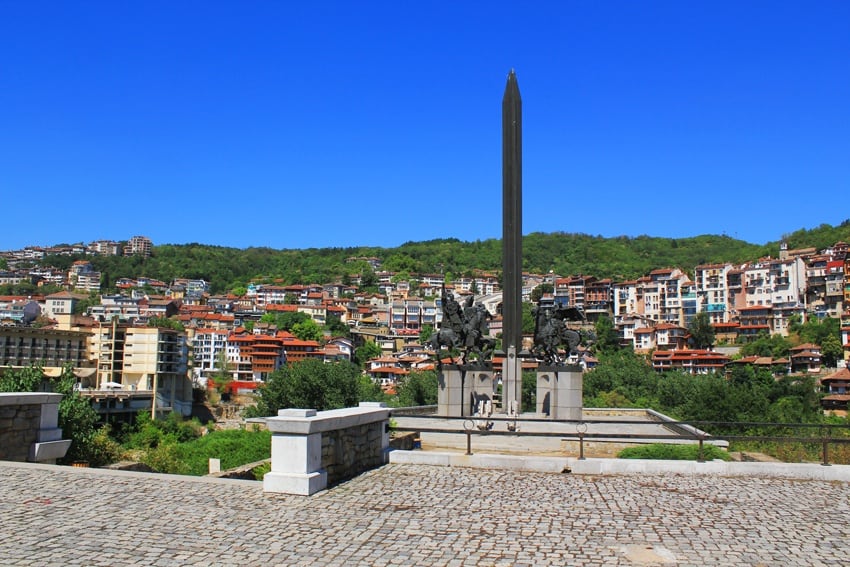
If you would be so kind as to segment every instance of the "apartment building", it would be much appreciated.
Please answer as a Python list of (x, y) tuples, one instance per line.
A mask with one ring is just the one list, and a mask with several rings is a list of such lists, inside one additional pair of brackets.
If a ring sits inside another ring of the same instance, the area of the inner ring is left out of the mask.
[(153, 245), (151, 240), (144, 236), (133, 236), (128, 241), (123, 250), (125, 256), (139, 255), (145, 257), (150, 257)]
[(696, 266), (694, 275), (695, 291), (705, 312), (708, 313), (711, 324), (726, 323), (730, 321), (729, 287), (728, 276), (733, 267), (731, 263), (720, 263), (718, 264), (706, 264)]
[(188, 376), (188, 346), (185, 332), (164, 328), (123, 325), (115, 321), (111, 324), (101, 324), (94, 328), (90, 346), (90, 354), (97, 362), (96, 387), (102, 388), (107, 384), (113, 384), (122, 389), (133, 391), (151, 391), (156, 398), (156, 406), (161, 409), (169, 408), (184, 415), (190, 415), (192, 403), (192, 386)]
[(94, 364), (89, 358), (87, 348), (87, 340), (89, 336), (88, 332), (19, 326), (0, 327), (0, 367), (22, 368), (33, 365), (42, 367), (48, 374), (57, 375), (67, 363), (77, 369), (94, 369)]

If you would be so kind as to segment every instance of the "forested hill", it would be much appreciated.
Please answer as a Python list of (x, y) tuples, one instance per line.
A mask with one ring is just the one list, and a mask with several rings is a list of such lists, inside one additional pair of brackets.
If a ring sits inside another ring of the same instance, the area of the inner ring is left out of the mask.
[[(196, 244), (154, 246), (152, 257), (90, 257), (95, 268), (105, 275), (105, 288), (111, 287), (118, 278), (145, 276), (168, 282), (177, 277), (201, 278), (211, 282), (215, 293), (245, 285), (255, 279), (285, 283), (322, 283), (346, 280), (346, 276), (369, 271), (366, 262), (346, 262), (351, 257), (376, 257), (382, 260), (382, 270), (413, 273), (443, 273), (456, 277), (480, 270), (499, 272), (501, 268), (501, 239), (465, 242), (455, 239), (440, 239), (422, 242), (409, 242), (395, 248), (365, 247), (294, 249), (281, 250), (259, 247), (242, 249)], [(619, 280), (636, 278), (657, 268), (676, 267), (688, 270), (699, 264), (721, 262), (739, 263), (767, 256), (778, 257), (779, 241), (759, 246), (725, 236), (707, 235), (676, 239), (646, 236), (606, 238), (575, 233), (532, 233), (523, 237), (523, 270), (545, 274), (551, 270), (560, 275), (584, 274)], [(826, 224), (814, 229), (802, 229), (785, 236), (790, 249), (814, 247), (820, 250), (841, 241), (850, 242), (850, 219), (835, 227)], [(49, 257), (48, 261), (59, 267), (74, 260), (70, 257)]]

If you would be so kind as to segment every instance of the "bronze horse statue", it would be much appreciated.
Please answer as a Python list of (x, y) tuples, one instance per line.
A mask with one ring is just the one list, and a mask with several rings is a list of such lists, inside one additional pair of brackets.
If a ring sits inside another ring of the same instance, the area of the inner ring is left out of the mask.
[(479, 304), (474, 306), (469, 302), (463, 311), (463, 322), (458, 330), (448, 326), (442, 327), (432, 334), (427, 344), (435, 352), (438, 367), (442, 366), (441, 352), (443, 348), (460, 350), (462, 354), (461, 363), (466, 364), (470, 354), (474, 354), (480, 364), (490, 359), (495, 348), (495, 340), (488, 337), (489, 331), (488, 320), (491, 316), (485, 307)]
[[(536, 355), (546, 364), (555, 365), (564, 364), (570, 356), (575, 356), (578, 352), (578, 348), (583, 336), (577, 331), (567, 327), (566, 321), (587, 321), (582, 311), (574, 307), (552, 306), (537, 306), (532, 310), (535, 321), (534, 343), (532, 349), (532, 354)], [(565, 347), (563, 356), (560, 350), (561, 344)]]

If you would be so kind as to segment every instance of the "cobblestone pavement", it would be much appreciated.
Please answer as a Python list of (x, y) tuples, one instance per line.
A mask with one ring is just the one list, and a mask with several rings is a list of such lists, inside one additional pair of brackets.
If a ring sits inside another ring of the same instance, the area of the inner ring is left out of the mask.
[(729, 478), (662, 475), (598, 477), (394, 464), (385, 466), (311, 497), (263, 494), (260, 482), (218, 481), (2, 462), (0, 470), (0, 566), (133, 565), (148, 566), (361, 565), (398, 566), (415, 565), (698, 565), (847, 565), (850, 542), (846, 535), (850, 508), (850, 485), (845, 483), (758, 478)]

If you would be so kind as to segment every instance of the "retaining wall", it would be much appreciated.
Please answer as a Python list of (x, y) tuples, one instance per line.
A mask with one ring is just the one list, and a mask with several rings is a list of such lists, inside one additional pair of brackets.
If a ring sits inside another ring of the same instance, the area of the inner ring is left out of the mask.
[(0, 460), (41, 462), (51, 464), (55, 463), (57, 459), (64, 457), (72, 441), (61, 439), (62, 433), (58, 426), (58, 407), (63, 395), (52, 393), (0, 393)]
[(272, 432), (271, 451), (271, 471), (266, 474), (263, 481), (264, 491), (309, 495), (388, 462), (389, 440), (389, 410), (381, 403), (362, 402), (359, 407), (318, 412), (313, 409), (290, 409), (280, 410), (278, 416), (265, 419), (268, 429)]

